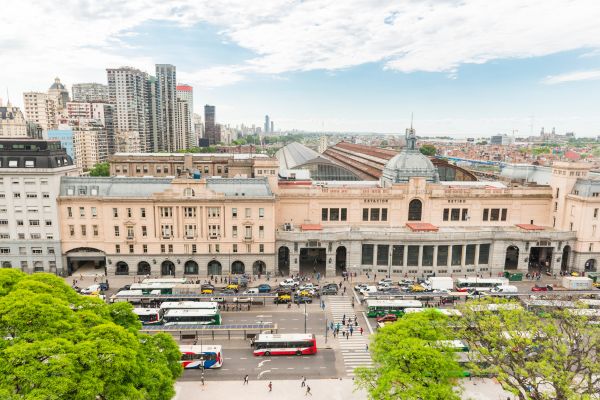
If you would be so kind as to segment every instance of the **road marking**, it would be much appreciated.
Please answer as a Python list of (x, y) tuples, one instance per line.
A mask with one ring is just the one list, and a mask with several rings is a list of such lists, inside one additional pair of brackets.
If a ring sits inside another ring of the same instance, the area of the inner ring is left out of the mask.
[(362, 314), (364, 318), (367, 323), (367, 326), (371, 334), (373, 334), (373, 330), (371, 326), (371, 324), (370, 324), (365, 312), (362, 312)]
[(258, 365), (258, 368), (261, 368), (264, 364), (264, 363), (273, 361), (271, 360), (263, 360), (265, 361), (261, 361)]
[(298, 321), (300, 319), (290, 319), (293, 321)]
[(257, 377), (257, 379), (260, 379), (261, 378), (263, 374), (270, 372), (272, 371), (270, 370), (267, 370), (260, 372)]
[(226, 360), (231, 360), (233, 358), (223, 358)]
[(322, 369), (326, 369), (328, 367), (322, 366), (318, 368)]
[(286, 369), (291, 370), (296, 369), (293, 367), (289, 367)]
[(230, 370), (228, 369), (224, 368), (226, 369), (222, 368), (221, 369), (221, 370), (226, 371)]
[(305, 370), (311, 369), (308, 367), (304, 367)]
[(248, 358), (244, 357), (241, 357), (240, 360), (245, 360)]
[(278, 370), (280, 368), (276, 367), (271, 368), (274, 370)]
[(272, 315), (258, 315), (255, 317), (260, 318), (272, 317)]

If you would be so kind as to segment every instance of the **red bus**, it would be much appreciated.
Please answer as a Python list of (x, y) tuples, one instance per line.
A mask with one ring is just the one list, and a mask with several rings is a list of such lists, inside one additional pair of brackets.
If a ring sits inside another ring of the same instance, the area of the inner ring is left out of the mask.
[(314, 334), (259, 334), (253, 342), (254, 356), (287, 355), (308, 355), (317, 353), (317, 348)]

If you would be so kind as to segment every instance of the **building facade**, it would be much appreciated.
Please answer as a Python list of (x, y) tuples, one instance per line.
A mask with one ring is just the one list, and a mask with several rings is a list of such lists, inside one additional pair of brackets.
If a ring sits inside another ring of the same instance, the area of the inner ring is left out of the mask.
[(60, 186), (60, 176), (77, 175), (77, 169), (58, 141), (0, 139), (0, 266), (4, 268), (18, 268), (25, 272), (43, 272), (58, 273), (63, 270), (60, 242), (60, 233), (56, 202)]
[(24, 138), (28, 137), (28, 132), (27, 123), (21, 110), (17, 107), (12, 106), (9, 101), (4, 107), (0, 98), (0, 137)]
[(178, 111), (176, 83), (176, 66), (168, 64), (156, 64), (156, 92), (158, 104), (158, 111), (162, 125), (159, 126), (159, 144), (158, 151), (164, 151), (171, 152), (181, 149), (176, 135), (177, 129), (177, 113)]
[(80, 119), (75, 121), (72, 126), (73, 132), (73, 143), (76, 165), (83, 171), (87, 171), (93, 168), (97, 164), (107, 161), (108, 151), (107, 137), (105, 127), (96, 120), (90, 120)]
[(213, 145), (217, 144), (221, 141), (220, 134), (217, 128), (216, 121), (216, 110), (215, 106), (205, 105), (204, 109), (205, 111), (204, 126), (205, 134), (204, 138), (208, 139), (209, 145)]
[(62, 178), (58, 206), (63, 222), (61, 233), (67, 236), (62, 248), (67, 271), (71, 272), (84, 265), (105, 267), (108, 275), (217, 275), (247, 273), (264, 274), (275, 268), (274, 196), (267, 179), (221, 179), (107, 178), (81, 178)]
[(97, 83), (81, 83), (77, 84), (72, 84), (72, 96), (74, 102), (84, 102), (88, 103), (93, 102), (98, 102), (105, 103), (109, 101), (108, 86), (103, 84)]
[(186, 149), (197, 146), (198, 142), (196, 134), (194, 130), (193, 117), (193, 88), (188, 85), (177, 85), (177, 115), (176, 136), (178, 144), (178, 149)]
[(27, 120), (35, 123), (41, 127), (44, 132), (57, 128), (57, 117), (58, 109), (57, 100), (55, 97), (43, 92), (27, 92), (23, 93), (25, 114)]
[(67, 104), (70, 100), (68, 89), (61, 83), (59, 78), (56, 77), (53, 84), (49, 87), (48, 95), (56, 100), (57, 110), (59, 112), (65, 109)]

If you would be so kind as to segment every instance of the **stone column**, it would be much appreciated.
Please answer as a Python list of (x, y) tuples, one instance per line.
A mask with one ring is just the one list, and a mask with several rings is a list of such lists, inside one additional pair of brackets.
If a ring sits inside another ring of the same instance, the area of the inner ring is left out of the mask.
[(464, 267), (466, 264), (466, 244), (462, 244), (461, 249), (461, 267)]
[(433, 265), (434, 269), (437, 268), (437, 261), (438, 249), (438, 245), (434, 245), (433, 254)]

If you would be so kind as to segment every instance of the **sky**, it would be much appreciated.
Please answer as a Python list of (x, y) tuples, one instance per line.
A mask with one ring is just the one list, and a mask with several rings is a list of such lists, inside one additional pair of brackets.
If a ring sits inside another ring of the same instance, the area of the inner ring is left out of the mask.
[(578, 136), (600, 136), (600, 1), (596, 0), (333, 0), (329, 1), (293, 0), (161, 0), (60, 0), (3, 0), (0, 12), (0, 97), (21, 106), (23, 91), (46, 91), (57, 75), (69, 89), (73, 83), (90, 82), (106, 83), (106, 68), (133, 66), (154, 75), (156, 62), (176, 65), (178, 82), (193, 85), (195, 111), (202, 114), (203, 104), (216, 105), (218, 123), (262, 126), (265, 114), (269, 114), (277, 128), (332, 132), (361, 132), (400, 133), (409, 125), (412, 112), (418, 135), (481, 136), (502, 133), (526, 136), (555, 128), (558, 134), (572, 131)]

